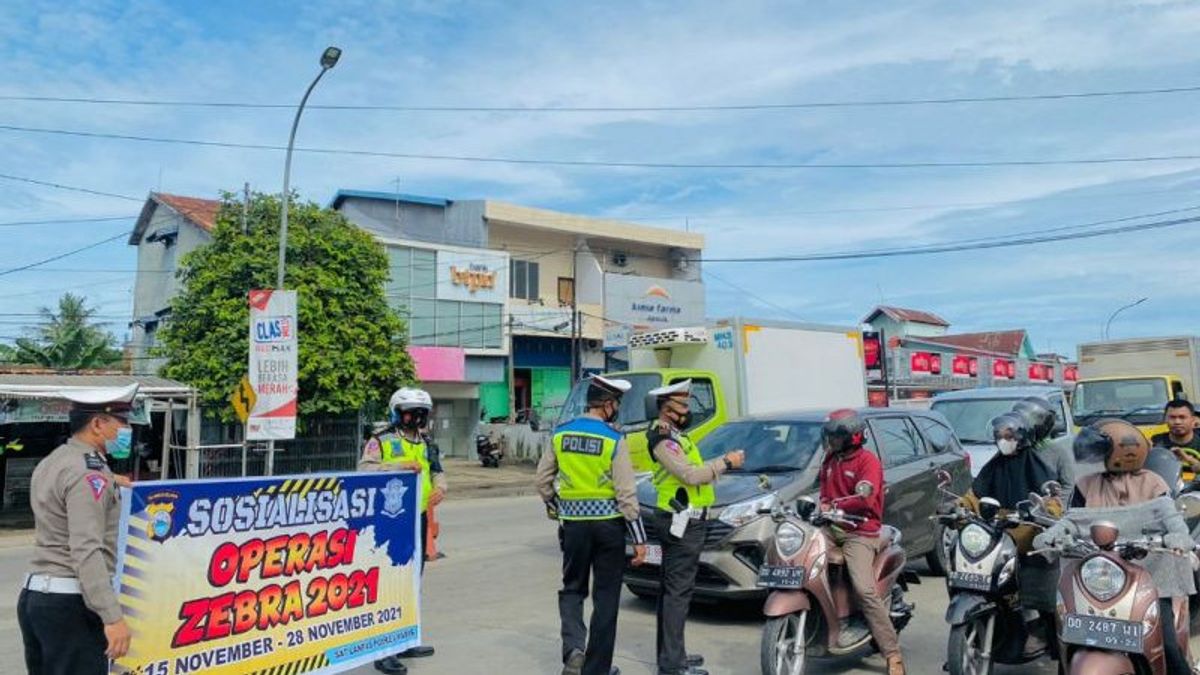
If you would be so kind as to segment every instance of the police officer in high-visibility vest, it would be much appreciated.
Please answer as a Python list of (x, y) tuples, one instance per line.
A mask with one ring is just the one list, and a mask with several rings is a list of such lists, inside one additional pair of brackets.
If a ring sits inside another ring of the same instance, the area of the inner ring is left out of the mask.
[[(426, 425), (432, 408), (432, 399), (426, 391), (413, 388), (400, 388), (392, 396), (389, 403), (390, 427), (367, 441), (358, 467), (360, 471), (410, 470), (420, 472), (421, 542), (426, 540), (428, 526), (427, 509), (442, 502), (446, 493), (446, 481), (440, 462), (434, 451), (425, 441), (421, 431)], [(376, 669), (389, 675), (404, 675), (408, 670), (399, 657), (417, 657), (430, 656), (435, 652), (432, 646), (423, 645), (375, 662)], [(421, 570), (425, 566), (422, 559)]]
[[(623, 435), (615, 427), (622, 396), (632, 387), (629, 381), (592, 376), (588, 388), (585, 414), (554, 429), (552, 448), (543, 454), (537, 470), (536, 485), (551, 518), (560, 522), (560, 540), (563, 557), (563, 589), (558, 593), (562, 641), (563, 675), (611, 675), (620, 671), (612, 666), (627, 532), (632, 540), (634, 552), (633, 565), (641, 565), (645, 558), (645, 533), (636, 496), (634, 470)], [(593, 610), (589, 629), (583, 622), (583, 604), (588, 595), (589, 575), (592, 579)]]
[(706, 532), (708, 509), (714, 502), (714, 489), (712, 485), (723, 472), (743, 466), (743, 450), (732, 451), (719, 458), (704, 463), (698, 448), (684, 432), (690, 425), (691, 380), (653, 389), (646, 397), (647, 417), (656, 420), (646, 432), (653, 466), (652, 481), (656, 491), (654, 528), (662, 544), (661, 587), (657, 607), (657, 634), (656, 643), (658, 673), (665, 675), (708, 675), (702, 668), (703, 656), (686, 654), (684, 639), (684, 630)]

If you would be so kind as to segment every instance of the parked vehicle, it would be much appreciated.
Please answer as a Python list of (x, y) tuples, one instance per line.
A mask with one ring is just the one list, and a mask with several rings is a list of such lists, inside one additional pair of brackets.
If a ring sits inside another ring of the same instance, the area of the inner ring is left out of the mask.
[[(765, 563), (759, 570), (757, 585), (770, 591), (763, 609), (766, 619), (760, 643), (760, 664), (762, 675), (803, 675), (809, 657), (836, 656), (857, 652), (873, 644), (870, 632), (865, 630), (858, 638), (842, 635), (842, 620), (862, 625), (865, 620), (857, 603), (840, 549), (828, 541), (823, 528), (832, 525), (851, 525), (864, 520), (839, 510), (835, 499), (830, 511), (820, 511), (812, 497), (804, 497), (792, 505), (779, 505), (759, 511), (770, 515), (774, 532)], [(899, 530), (885, 524), (878, 535), (888, 544), (877, 556), (875, 563), (875, 583), (880, 597), (890, 599), (890, 617), (898, 634), (911, 620), (914, 606), (904, 601), (908, 582), (921, 583), (916, 573), (905, 570), (907, 560), (901, 544), (902, 536)], [(874, 487), (863, 481), (856, 490), (858, 496), (869, 497)]]
[(498, 468), (503, 457), (503, 450), (500, 445), (493, 441), (489, 435), (485, 434), (477, 434), (475, 438), (477, 454), (483, 467)]
[(1017, 401), (1032, 396), (1043, 398), (1049, 402), (1056, 415), (1055, 426), (1051, 436), (1053, 443), (1066, 445), (1068, 449), (1073, 440), (1075, 425), (1070, 406), (1062, 389), (1054, 386), (1025, 386), (1021, 387), (990, 387), (955, 391), (937, 395), (933, 400), (932, 409), (942, 414), (954, 429), (959, 441), (971, 457), (971, 472), (974, 477), (997, 451), (992, 435), (991, 420), (1004, 413), (1009, 412)]
[(1073, 411), (1077, 424), (1083, 426), (1103, 417), (1116, 417), (1137, 425), (1148, 437), (1168, 431), (1162, 417), (1166, 402), (1178, 398), (1192, 398), (1200, 381), (1200, 336), (1178, 337), (1134, 339), (1080, 344), (1078, 348), (1080, 377), (1073, 395)]
[[(978, 513), (959, 507), (938, 516), (939, 522), (954, 528), (946, 580), (950, 600), (946, 613), (946, 620), (950, 627), (947, 649), (946, 670), (952, 675), (990, 675), (995, 663), (1016, 665), (1031, 662), (1051, 653), (1054, 648), (1051, 639), (1045, 648), (1028, 651), (1029, 627), (1023, 612), (1020, 578), (1023, 563), (1009, 529), (1028, 524), (1044, 527), (1053, 523), (1040, 509), (1035, 514), (1033, 502), (1022, 503), (1018, 513), (1002, 513), (1001, 504), (993, 498), (983, 498)], [(946, 491), (953, 479), (948, 474), (939, 476), (939, 488)], [(1049, 494), (1061, 493), (1061, 488), (1049, 483), (1043, 490)], [(1047, 637), (1052, 637), (1053, 628), (1046, 626)]]
[[(644, 404), (644, 394), (660, 386), (689, 379), (693, 380), (690, 437), (699, 441), (729, 420), (744, 416), (813, 408), (856, 408), (866, 406), (866, 386), (861, 333), (853, 328), (732, 318), (714, 322), (707, 327), (671, 329), (634, 335), (629, 342), (630, 370), (609, 375), (630, 381), (634, 388), (624, 396), (618, 421), (629, 436), (629, 446), (636, 470), (650, 471), (650, 461), (643, 433), (649, 422)], [(569, 419), (583, 412), (586, 394), (586, 382), (577, 383), (564, 406), (561, 419)]]
[[(766, 592), (757, 585), (759, 570), (773, 544), (775, 524), (759, 511), (794, 502), (802, 496), (817, 494), (819, 469), (825, 454), (821, 446), (821, 429), (829, 411), (811, 411), (752, 417), (728, 423), (698, 443), (702, 456), (710, 460), (736, 448), (745, 450), (745, 464), (740, 470), (728, 472), (715, 484), (716, 502), (709, 510), (708, 530), (697, 576), (695, 594), (701, 600), (762, 599)], [(864, 408), (859, 411), (868, 424), (866, 447), (880, 457), (885, 473), (885, 522), (903, 533), (902, 546), (910, 559), (926, 556), (934, 570), (943, 570), (942, 527), (932, 519), (941, 500), (934, 472), (942, 468), (951, 474), (953, 490), (965, 493), (971, 482), (966, 456), (945, 419), (936, 412)], [(626, 570), (625, 583), (632, 592), (642, 597), (656, 594), (659, 586), (659, 569), (653, 564)], [(637, 488), (651, 546), (659, 546), (660, 536), (649, 517), (656, 501), (653, 485), (643, 480)]]

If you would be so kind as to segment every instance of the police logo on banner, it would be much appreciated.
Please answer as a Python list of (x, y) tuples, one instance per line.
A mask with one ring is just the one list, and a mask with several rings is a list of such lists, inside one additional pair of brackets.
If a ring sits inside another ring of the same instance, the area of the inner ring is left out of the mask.
[(409, 489), (398, 479), (392, 479), (386, 485), (383, 491), (384, 501), (384, 505), (381, 511), (382, 514), (393, 518), (397, 517), (404, 512), (403, 501), (403, 497)]
[(147, 525), (147, 534), (150, 539), (161, 543), (171, 537), (173, 526), (173, 513), (175, 506), (175, 502), (179, 497), (178, 493), (170, 491), (164, 491), (152, 494), (147, 499), (146, 512), (149, 518)]

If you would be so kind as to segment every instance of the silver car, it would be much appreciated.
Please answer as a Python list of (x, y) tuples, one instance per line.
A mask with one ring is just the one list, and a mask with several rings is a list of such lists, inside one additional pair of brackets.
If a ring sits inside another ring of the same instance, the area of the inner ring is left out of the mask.
[(1062, 446), (1064, 452), (1068, 452), (1073, 439), (1074, 425), (1069, 404), (1062, 389), (1054, 386), (1025, 386), (1021, 387), (991, 387), (956, 391), (940, 394), (933, 398), (932, 410), (941, 413), (954, 429), (959, 441), (970, 455), (972, 476), (977, 476), (980, 470), (997, 451), (992, 434), (991, 419), (1010, 411), (1016, 402), (1029, 397), (1039, 397), (1048, 401), (1055, 413), (1056, 425), (1052, 435), (1052, 442)]

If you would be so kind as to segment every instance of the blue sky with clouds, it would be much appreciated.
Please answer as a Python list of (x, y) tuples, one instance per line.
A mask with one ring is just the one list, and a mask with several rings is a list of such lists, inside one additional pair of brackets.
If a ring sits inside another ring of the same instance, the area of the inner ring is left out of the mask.
[[(141, 1), (7, 3), (0, 11), (1, 94), (294, 103), (313, 74), (321, 48), (337, 43), (346, 53), (315, 94), (313, 103), (516, 106), (655, 106), (1006, 95), (1191, 86), (1197, 81), (1200, 5), (1190, 2), (687, 2), (229, 2), (177, 3)], [(298, 154), (292, 182), (304, 197), (325, 203), (337, 188), (391, 189), (456, 198), (489, 198), (705, 232), (710, 258), (886, 248), (1033, 232), (1200, 205), (1200, 160), (1034, 167), (902, 169), (664, 170), (488, 164)], [(308, 111), (298, 144), (428, 154), (689, 163), (858, 163), (983, 161), (1200, 154), (1199, 93), (985, 104), (728, 112), (436, 113)], [(1076, 342), (1097, 338), (1109, 311), (1138, 297), (1150, 299), (1118, 320), (1112, 333), (1121, 336), (1200, 332), (1191, 303), (1200, 284), (1200, 226), (1195, 225), (1024, 247), (879, 260), (707, 265), (710, 315), (738, 312), (853, 324), (879, 301), (937, 311), (962, 331), (1029, 327), (1037, 349), (1073, 353)], [(282, 153), (56, 136), (0, 130), (0, 173), (144, 198), (149, 189), (211, 197), (249, 181), (256, 190), (279, 191)], [(283, 145), (292, 111), (74, 105), (0, 101), (0, 125)], [(25, 272), (0, 275), (0, 338), (19, 334), (22, 317), (66, 290), (85, 293), (121, 335), (131, 307), (133, 248), (119, 241)], [(135, 215), (141, 204), (0, 179), (0, 222)], [(128, 231), (131, 221), (0, 227), (0, 272)]]

